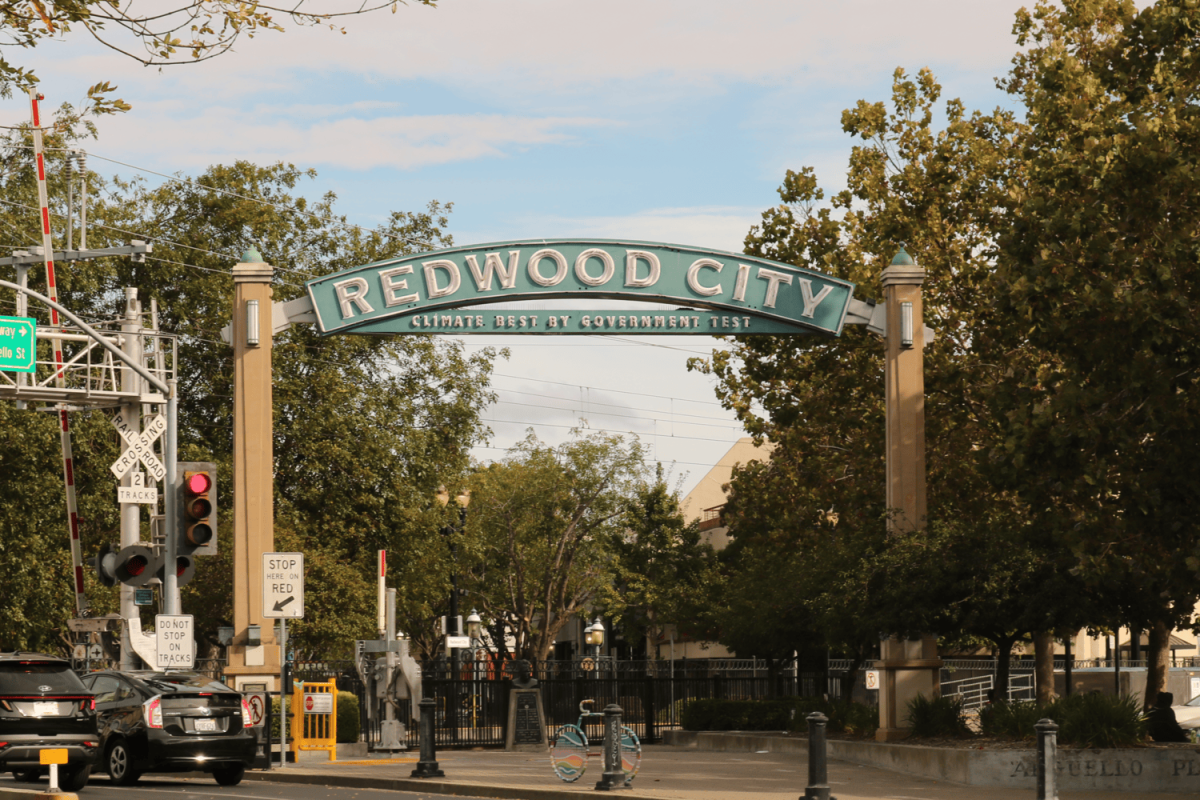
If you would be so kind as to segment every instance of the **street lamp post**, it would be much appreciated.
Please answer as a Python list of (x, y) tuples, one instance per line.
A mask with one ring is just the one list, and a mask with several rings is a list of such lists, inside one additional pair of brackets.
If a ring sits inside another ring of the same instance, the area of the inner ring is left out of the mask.
[(599, 678), (600, 655), (601, 649), (604, 642), (605, 630), (601, 619), (598, 616), (593, 623), (589, 627), (585, 629), (585, 643), (589, 648), (593, 662), (593, 676)]
[[(456, 637), (462, 635), (458, 611), (457, 560), (454, 532), (462, 532), (470, 499), (470, 493), (464, 490), (453, 500), (459, 511), (458, 525), (451, 524), (442, 528), (443, 535), (447, 537), (452, 563), (450, 600), (447, 621), (447, 634)], [(459, 663), (459, 648), (451, 647), (449, 655), (452, 688), (451, 701), (447, 703), (448, 713), (453, 715), (453, 741), (458, 742), (459, 715), (457, 707), (459, 693), (457, 688)], [(437, 495), (438, 502), (444, 507), (449, 506), (451, 499), (449, 492), (442, 486)]]
[(466, 620), (466, 634), (470, 640), (469, 657), (471, 665), (471, 711), (472, 725), (475, 725), (475, 717), (478, 707), (479, 681), (478, 662), (478, 653), (482, 648), (483, 644), (482, 637), (482, 620), (477, 611), (474, 607)]

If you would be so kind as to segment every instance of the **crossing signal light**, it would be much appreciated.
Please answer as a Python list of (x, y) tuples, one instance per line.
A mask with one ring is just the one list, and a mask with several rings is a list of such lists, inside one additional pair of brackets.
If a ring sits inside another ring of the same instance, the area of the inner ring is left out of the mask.
[[(216, 464), (209, 462), (182, 462), (177, 465), (177, 475), (181, 476), (178, 487), (179, 524), (176, 542), (176, 551), (180, 559), (201, 555), (217, 554), (217, 505)], [(182, 583), (185, 572), (190, 579), (189, 565), (181, 562), (177, 568)]]
[(142, 586), (158, 576), (158, 572), (161, 566), (161, 558), (155, 554), (151, 548), (141, 545), (132, 545), (124, 548), (117, 553), (113, 562), (112, 573), (119, 582), (131, 586)]
[(113, 545), (105, 542), (101, 547), (98, 555), (89, 560), (100, 583), (107, 587), (113, 587), (118, 581), (116, 573), (117, 554)]
[[(186, 584), (194, 577), (195, 569), (195, 559), (190, 555), (176, 555), (176, 585), (181, 587)], [(164, 576), (160, 575), (160, 578)]]

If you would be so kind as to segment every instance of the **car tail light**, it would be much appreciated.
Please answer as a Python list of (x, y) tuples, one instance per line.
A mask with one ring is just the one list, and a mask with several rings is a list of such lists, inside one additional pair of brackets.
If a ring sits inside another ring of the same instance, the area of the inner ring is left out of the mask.
[(80, 701), (79, 711), (95, 711), (95, 698), (91, 697)]
[(147, 726), (151, 728), (163, 729), (163, 717), (161, 705), (161, 697), (155, 696), (143, 704), (144, 715)]
[(253, 718), (250, 707), (246, 699), (242, 697), (241, 704), (243, 720), (243, 727), (252, 727)]

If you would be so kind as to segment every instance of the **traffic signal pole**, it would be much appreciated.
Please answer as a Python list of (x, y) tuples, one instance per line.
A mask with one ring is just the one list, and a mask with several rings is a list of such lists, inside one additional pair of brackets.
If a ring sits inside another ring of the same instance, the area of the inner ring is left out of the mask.
[[(120, 346), (130, 362), (141, 364), (143, 360), (141, 349), (141, 311), (136, 288), (126, 288), (126, 307), (121, 329), (124, 335)], [(141, 539), (141, 505), (134, 503), (122, 503), (119, 508), (121, 549), (138, 543)], [(139, 609), (135, 602), (137, 588), (122, 582), (119, 586), (119, 607), (121, 619), (130, 620), (139, 616)], [(121, 403), (120, 413), (127, 430), (141, 431), (141, 403), (137, 399)], [(143, 392), (143, 378), (127, 365), (121, 371), (122, 390), (139, 396)], [(121, 641), (121, 668), (127, 670), (136, 669), (136, 655), (129, 639), (129, 628), (125, 625)], [(120, 480), (121, 486), (133, 486), (134, 469)], [(124, 443), (122, 450), (129, 449), (128, 443)]]
[(177, 564), (179, 528), (179, 512), (176, 506), (178, 499), (174, 488), (177, 484), (177, 437), (178, 421), (177, 380), (171, 379), (166, 382), (170, 388), (167, 406), (167, 429), (164, 435), (164, 463), (166, 474), (164, 485), (164, 529), (165, 535), (163, 581), (162, 592), (165, 615), (178, 615), (182, 613), (176, 564)]

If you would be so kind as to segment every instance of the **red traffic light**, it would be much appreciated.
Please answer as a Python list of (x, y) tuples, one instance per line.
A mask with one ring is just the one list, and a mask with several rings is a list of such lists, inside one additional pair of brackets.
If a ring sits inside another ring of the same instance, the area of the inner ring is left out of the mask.
[[(184, 486), (185, 492), (192, 496), (205, 494), (212, 488), (212, 478), (207, 472), (192, 472), (185, 476)], [(199, 515), (207, 514), (208, 510)]]

